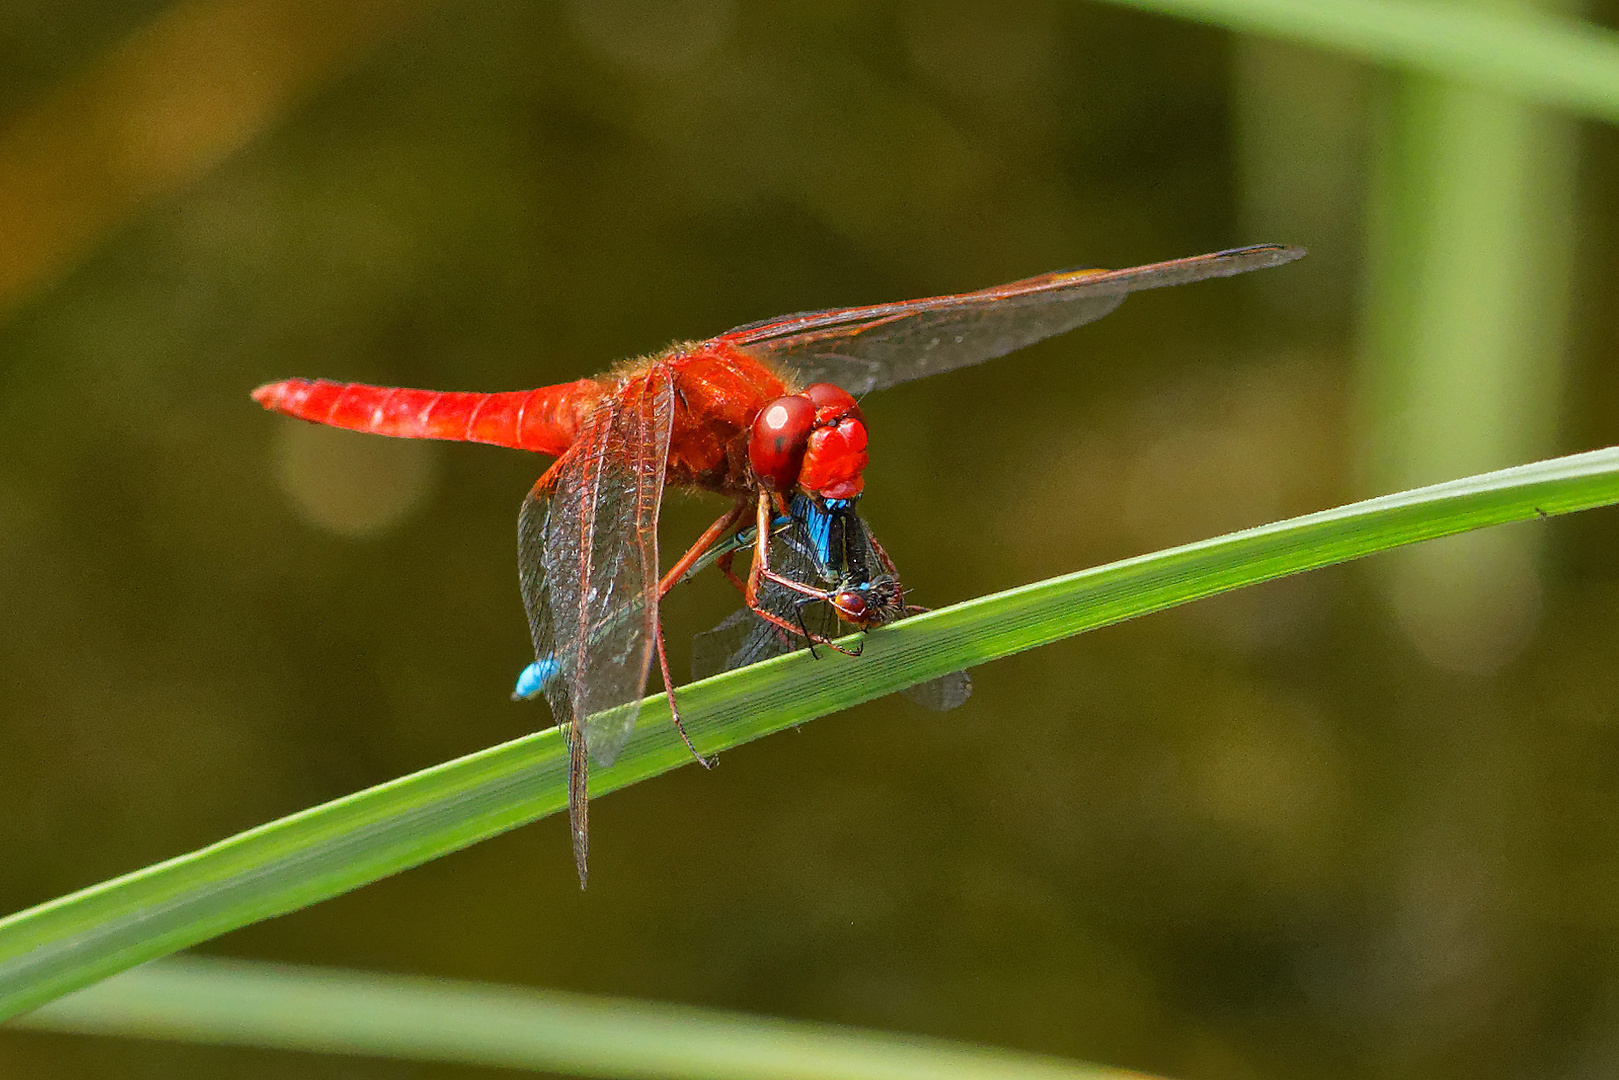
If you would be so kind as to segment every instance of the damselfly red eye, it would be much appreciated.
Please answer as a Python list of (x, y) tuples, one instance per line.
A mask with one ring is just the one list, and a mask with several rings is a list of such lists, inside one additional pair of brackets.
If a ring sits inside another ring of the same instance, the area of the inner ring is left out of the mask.
[(864, 595), (859, 592), (846, 590), (835, 594), (832, 599), (833, 606), (844, 621), (863, 628), (867, 623), (870, 612), (870, 607)]

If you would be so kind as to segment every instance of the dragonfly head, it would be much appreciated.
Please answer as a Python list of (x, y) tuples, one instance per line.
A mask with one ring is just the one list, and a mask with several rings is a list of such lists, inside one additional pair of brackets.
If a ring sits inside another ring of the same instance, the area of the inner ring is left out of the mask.
[(858, 402), (845, 390), (827, 383), (816, 383), (798, 394), (781, 397), (765, 405), (754, 419), (748, 450), (750, 465), (763, 487), (783, 493), (796, 487), (824, 499), (853, 499), (863, 490), (862, 472), (868, 461), (866, 427)]

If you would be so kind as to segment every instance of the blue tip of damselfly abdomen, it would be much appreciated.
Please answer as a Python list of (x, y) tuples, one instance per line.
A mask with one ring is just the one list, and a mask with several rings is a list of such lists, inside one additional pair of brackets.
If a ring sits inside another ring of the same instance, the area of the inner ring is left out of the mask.
[(559, 666), (553, 657), (547, 656), (527, 666), (519, 676), (512, 696), (514, 700), (531, 699), (539, 695), (558, 673)]

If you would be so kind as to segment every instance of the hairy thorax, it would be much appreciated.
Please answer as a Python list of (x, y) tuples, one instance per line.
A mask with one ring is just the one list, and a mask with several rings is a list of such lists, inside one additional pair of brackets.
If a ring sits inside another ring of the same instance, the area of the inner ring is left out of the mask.
[(667, 372), (674, 394), (670, 450), (666, 475), (667, 484), (703, 489), (731, 497), (746, 494), (752, 486), (748, 468), (747, 445), (752, 421), (765, 404), (795, 389), (786, 378), (772, 367), (736, 348), (681, 343), (622, 376), (627, 382)]

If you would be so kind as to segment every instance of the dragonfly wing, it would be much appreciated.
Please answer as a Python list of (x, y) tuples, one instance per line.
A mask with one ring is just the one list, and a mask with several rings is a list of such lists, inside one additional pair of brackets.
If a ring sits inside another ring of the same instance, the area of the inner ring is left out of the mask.
[(554, 617), (553, 586), (558, 584), (558, 575), (549, 574), (545, 546), (559, 502), (576, 502), (577, 481), (563, 484), (563, 479), (577, 471), (576, 446), (558, 459), (536, 484), (525, 499), (519, 514), (519, 561), (520, 587), (530, 625), (536, 660), (520, 677), (516, 694), (528, 697), (543, 691), (551, 707), (554, 719), (565, 735), (570, 753), (569, 786), (570, 832), (582, 888), (587, 878), (588, 836), (588, 761), (583, 733), (574, 721), (571, 672), (565, 678), (561, 665), (573, 657), (569, 650), (559, 647), (558, 626)]
[[(692, 674), (696, 680), (733, 670), (807, 646), (806, 639), (767, 621), (746, 606), (732, 613), (712, 630), (696, 635), (693, 642)], [(757, 601), (763, 609), (797, 627), (801, 623), (809, 632), (825, 637), (839, 637), (845, 630), (829, 606), (820, 602), (803, 603), (804, 596), (768, 579), (760, 580)], [(792, 580), (819, 588), (830, 586), (824, 566), (817, 563), (800, 518), (795, 518), (790, 526), (771, 535), (771, 563), (773, 570)]]
[(673, 394), (668, 375), (655, 367), (643, 380), (593, 412), (585, 422), (575, 444), (526, 499), (519, 523), (521, 585), (538, 659), (550, 661), (545, 693), (560, 724), (583, 725), (584, 744), (593, 760), (610, 765), (633, 729), (653, 653), (657, 613), (658, 552), (656, 531), (670, 438)]
[[(769, 622), (746, 606), (734, 612), (714, 628), (693, 637), (692, 678), (701, 679), (761, 662), (807, 646), (806, 639)], [(829, 607), (823, 603), (813, 602), (796, 611), (793, 603), (766, 608), (795, 624), (801, 615), (808, 630), (824, 637), (837, 637), (844, 631)]]
[(907, 688), (901, 692), (905, 697), (924, 708), (938, 712), (950, 711), (964, 703), (971, 694), (972, 684), (970, 677), (965, 671), (956, 671)]
[(1301, 249), (1264, 244), (1122, 270), (1071, 270), (1051, 273), (976, 292), (863, 307), (801, 313), (740, 327), (715, 340), (764, 356), (793, 370), (804, 382), (831, 382), (857, 394), (995, 358), (1100, 318), (1115, 309), (1130, 292), (1237, 274), (1289, 262), (1305, 254)]
[(748, 608), (743, 607), (734, 612), (714, 628), (695, 636), (693, 642), (692, 674), (695, 681), (740, 668), (790, 651), (799, 643), (793, 636), (764, 620)]
[(749, 620), (764, 623), (745, 606), (734, 612), (712, 629), (695, 635), (691, 663), (691, 673), (694, 681), (705, 679), (732, 669), (731, 658), (746, 645), (754, 629)]

